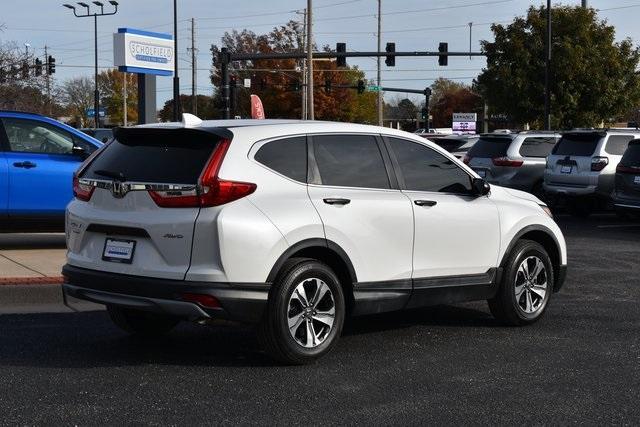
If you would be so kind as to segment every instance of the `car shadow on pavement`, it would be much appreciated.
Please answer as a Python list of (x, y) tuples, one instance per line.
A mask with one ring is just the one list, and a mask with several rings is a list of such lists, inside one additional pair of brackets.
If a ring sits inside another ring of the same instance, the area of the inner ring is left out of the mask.
[[(144, 339), (129, 337), (112, 325), (105, 312), (22, 315), (0, 315), (0, 366), (71, 368), (115, 367), (149, 365), (205, 366), (210, 367), (280, 367), (261, 350), (254, 327), (237, 325), (229, 326), (204, 326), (187, 323), (182, 324), (164, 338)], [(459, 306), (437, 306), (427, 308), (348, 319), (343, 335), (351, 338), (367, 334), (373, 334), (419, 326), (450, 327), (494, 327), (499, 325), (488, 313), (474, 308)]]

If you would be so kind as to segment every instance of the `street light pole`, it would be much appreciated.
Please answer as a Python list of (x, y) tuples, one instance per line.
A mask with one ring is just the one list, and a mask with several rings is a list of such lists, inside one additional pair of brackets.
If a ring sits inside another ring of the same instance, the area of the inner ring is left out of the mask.
[(544, 114), (544, 125), (546, 130), (551, 130), (550, 111), (550, 76), (551, 54), (551, 37), (552, 33), (551, 20), (551, 0), (547, 0), (547, 6), (546, 13), (547, 25), (545, 49), (545, 91)]
[(307, 119), (311, 120), (315, 120), (314, 107), (314, 96), (313, 89), (314, 91), (313, 68), (313, 51), (312, 12), (312, 0), (307, 0), (307, 41), (307, 88)]
[(86, 9), (86, 14), (78, 14), (75, 6), (68, 4), (63, 4), (63, 6), (73, 11), (75, 17), (81, 18), (88, 17), (94, 17), (94, 84), (95, 88), (94, 93), (94, 124), (95, 128), (99, 128), (99, 106), (98, 73), (98, 55), (97, 32), (97, 18), (100, 16), (104, 16), (115, 15), (118, 10), (118, 2), (114, 0), (109, 0), (109, 3), (114, 7), (114, 11), (109, 13), (104, 13), (104, 4), (100, 1), (93, 1), (93, 4), (100, 8), (100, 13), (97, 12), (91, 13), (90, 7), (87, 3), (81, 2), (77, 2), (78, 5)]

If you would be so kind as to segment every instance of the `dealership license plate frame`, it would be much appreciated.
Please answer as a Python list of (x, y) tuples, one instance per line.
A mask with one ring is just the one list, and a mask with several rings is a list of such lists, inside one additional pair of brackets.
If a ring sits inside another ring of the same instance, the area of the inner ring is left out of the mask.
[[(102, 260), (110, 262), (129, 264), (133, 263), (133, 259), (137, 242), (135, 240), (110, 238), (106, 237), (103, 251)], [(126, 249), (126, 253), (116, 253), (117, 249)]]
[(640, 185), (640, 175), (636, 175), (634, 178), (634, 184)]
[(573, 169), (572, 165), (563, 165), (561, 168), (561, 173), (568, 174), (572, 173), (572, 169)]

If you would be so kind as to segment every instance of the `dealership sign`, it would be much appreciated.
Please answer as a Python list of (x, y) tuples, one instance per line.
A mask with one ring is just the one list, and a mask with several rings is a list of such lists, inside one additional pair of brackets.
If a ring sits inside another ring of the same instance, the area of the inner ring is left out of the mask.
[(114, 34), (114, 64), (120, 71), (125, 72), (168, 76), (172, 75), (174, 68), (174, 62), (175, 58), (173, 37), (169, 34), (159, 33), (133, 29), (129, 28), (119, 28), (117, 33)]
[(477, 113), (453, 113), (453, 125), (452, 127), (454, 132), (463, 133), (476, 133), (476, 129)]

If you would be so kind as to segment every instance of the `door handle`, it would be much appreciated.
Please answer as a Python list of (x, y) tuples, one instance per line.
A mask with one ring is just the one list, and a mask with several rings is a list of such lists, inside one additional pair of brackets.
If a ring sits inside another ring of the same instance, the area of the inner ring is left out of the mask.
[(437, 203), (437, 201), (427, 200), (415, 200), (414, 203), (415, 205), (422, 206), (435, 206)]
[(345, 205), (349, 204), (351, 200), (350, 199), (342, 198), (325, 198), (323, 199), (324, 203), (332, 205)]
[(28, 169), (33, 168), (37, 166), (35, 163), (29, 161), (25, 161), (23, 162), (17, 162), (13, 163), (13, 166), (21, 168), (25, 168)]

